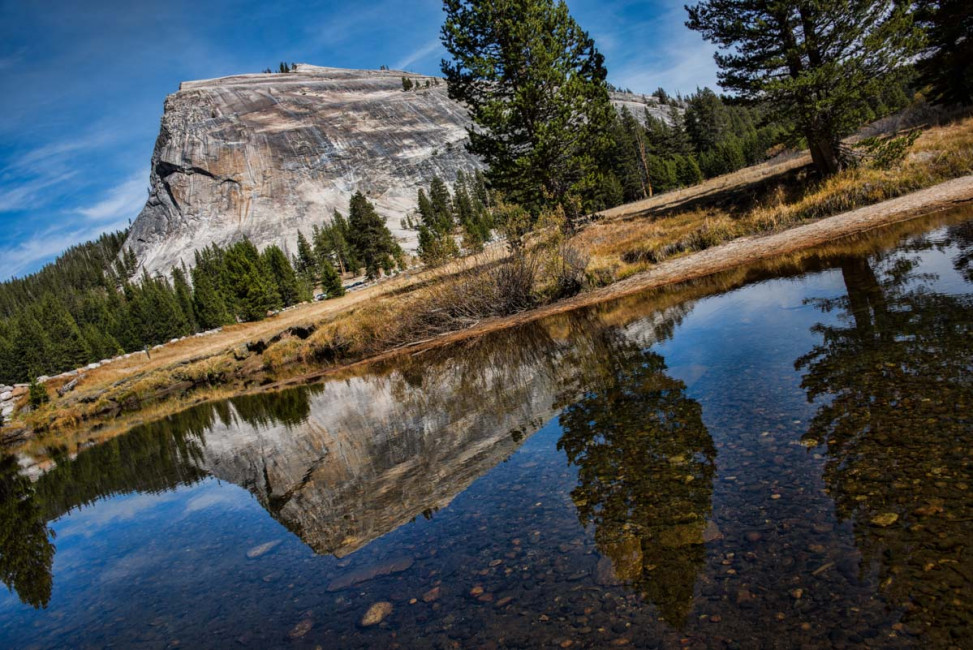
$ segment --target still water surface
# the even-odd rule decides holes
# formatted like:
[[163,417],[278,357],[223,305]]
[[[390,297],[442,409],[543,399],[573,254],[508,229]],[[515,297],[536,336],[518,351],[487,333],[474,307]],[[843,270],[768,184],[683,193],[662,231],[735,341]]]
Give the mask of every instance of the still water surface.
[[56,646],[423,647],[968,647],[973,636],[973,502],[970,497],[973,425],[973,225],[967,213],[864,237],[807,255],[565,314],[458,346],[394,360],[351,378],[199,407],[87,449],[53,452],[53,459],[7,458],[0,468],[0,577],[11,590],[0,594],[0,647]]

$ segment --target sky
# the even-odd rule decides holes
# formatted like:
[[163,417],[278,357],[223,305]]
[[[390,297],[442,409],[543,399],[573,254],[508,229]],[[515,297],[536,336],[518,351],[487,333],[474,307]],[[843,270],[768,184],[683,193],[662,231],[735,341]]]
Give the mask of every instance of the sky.
[[[147,197],[149,165],[166,95],[176,91],[181,81],[260,71],[283,61],[338,67],[376,69],[382,65],[423,74],[437,74],[444,53],[438,37],[443,15],[441,0],[314,1],[299,0],[0,0],[0,280],[32,273],[69,246],[127,226],[136,217]],[[685,94],[703,86],[717,87],[713,48],[684,26],[683,0],[567,0],[573,16],[591,35],[605,57],[611,83],[646,94],[660,87]]]

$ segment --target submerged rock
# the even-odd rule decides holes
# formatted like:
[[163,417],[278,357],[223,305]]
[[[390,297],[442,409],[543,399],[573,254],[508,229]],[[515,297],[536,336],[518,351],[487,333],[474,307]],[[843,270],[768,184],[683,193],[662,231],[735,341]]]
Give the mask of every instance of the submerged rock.
[[896,523],[899,519],[899,515],[895,513],[889,512],[887,513],[882,513],[873,517],[870,521],[872,525],[880,527],[887,527]]
[[402,572],[410,568],[414,562],[413,557],[399,557],[377,564],[365,567],[346,573],[331,581],[327,587],[327,591],[331,592],[343,589],[362,583],[380,576],[384,576]]
[[306,618],[298,623],[289,631],[288,636],[294,639],[300,638],[306,635],[313,627],[314,623],[312,619]]
[[385,601],[380,601],[371,605],[362,618],[359,624],[363,627],[368,627],[376,625],[382,622],[393,611],[393,607],[392,603]]
[[255,559],[269,552],[282,542],[279,540],[274,540],[251,548],[246,554],[248,559]]

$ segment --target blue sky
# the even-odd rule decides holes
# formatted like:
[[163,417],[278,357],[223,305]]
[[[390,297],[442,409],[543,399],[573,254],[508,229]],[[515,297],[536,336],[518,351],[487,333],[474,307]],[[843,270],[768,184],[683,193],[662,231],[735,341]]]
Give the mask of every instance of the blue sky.
[[[147,195],[149,164],[165,96],[177,90],[180,81],[259,71],[282,60],[338,67],[407,69],[420,73],[437,73],[443,51],[437,38],[442,15],[440,0],[354,2],[297,0],[44,0],[0,0],[0,279],[32,272],[70,245],[125,226],[137,215]],[[592,35],[606,58],[610,82],[647,93],[659,86],[686,93],[704,85],[716,86],[711,47],[683,26],[685,14],[680,1],[567,0],[574,16]]]

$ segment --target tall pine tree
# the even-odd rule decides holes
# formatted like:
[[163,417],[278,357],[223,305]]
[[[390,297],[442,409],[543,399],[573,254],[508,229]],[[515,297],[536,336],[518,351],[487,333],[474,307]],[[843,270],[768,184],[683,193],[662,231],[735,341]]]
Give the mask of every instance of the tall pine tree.
[[887,0],[826,0],[794,2],[768,2],[764,0],[706,0],[688,8],[688,26],[723,49],[715,55],[721,86],[752,99],[765,100],[771,111],[786,122],[793,123],[808,145],[816,169],[824,176],[840,170],[839,140],[857,129],[870,114],[868,102],[918,47],[922,37],[912,24],[906,4]]
[[934,99],[943,103],[966,105],[973,104],[973,3],[968,0],[919,0],[917,17],[927,36],[927,52],[919,67],[923,80],[932,86]]
[[245,239],[230,246],[226,251],[224,260],[226,280],[234,299],[234,306],[238,317],[246,321],[260,320],[280,304],[280,297],[269,271],[262,262],[258,251],[249,239]]
[[270,245],[261,254],[262,262],[269,271],[271,277],[276,285],[277,291],[284,306],[290,306],[299,302],[300,290],[297,278],[293,268],[282,250],[277,245]]
[[545,206],[564,201],[570,193],[585,197],[593,193],[597,169],[597,153],[608,144],[607,137],[612,115],[603,60],[593,41],[571,16],[563,0],[444,0],[446,19],[441,31],[443,44],[453,60],[442,63],[450,97],[465,104],[475,125],[469,128],[469,151],[482,157],[489,167],[488,177],[496,189],[535,212]]

